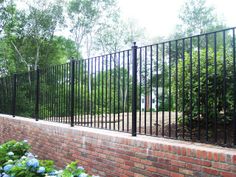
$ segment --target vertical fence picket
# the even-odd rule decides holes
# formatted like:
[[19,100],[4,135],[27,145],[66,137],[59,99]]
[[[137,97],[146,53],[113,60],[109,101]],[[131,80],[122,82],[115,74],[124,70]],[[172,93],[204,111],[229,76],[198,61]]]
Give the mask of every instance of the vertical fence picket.
[[163,43],[162,46],[162,135],[164,138],[165,124],[165,105],[164,107],[165,103],[165,43]]
[[233,131],[234,129],[233,136],[233,144],[236,145],[236,55],[235,51],[236,53],[235,48],[235,29],[233,29],[233,43],[232,41],[233,45],[233,84],[234,82],[233,87],[234,92],[233,99],[233,103],[234,101],[233,106]]
[[137,122],[137,47],[135,42],[134,45],[132,47],[132,136],[136,136],[137,128],[137,124],[136,126]]
[[35,96],[36,100],[35,98],[35,120],[38,121],[39,119],[39,102],[40,88],[39,83],[40,85],[40,71],[38,68],[36,71],[36,83]]
[[71,87],[71,91],[70,89],[71,93],[71,95],[70,102],[71,100],[70,105],[70,112],[71,110],[70,114],[71,118],[70,123],[71,121],[71,127],[75,126],[74,125],[74,86],[75,76],[74,78],[75,74],[75,61],[73,60],[72,59],[70,63],[71,67],[70,69],[72,70],[70,72],[71,76],[70,75],[71,82],[70,80]]
[[233,144],[235,147],[236,143],[236,59],[235,54],[236,56],[235,49],[235,29],[233,29],[233,69],[234,67],[233,71],[234,69],[233,73],[234,71],[233,77],[234,87],[233,85],[234,90],[234,94],[233,98],[234,98],[233,115],[233,130],[234,128],[233,137]]
[[13,77],[12,92],[12,116],[15,117],[16,111],[16,86],[17,83],[16,78],[17,80],[16,76],[18,75],[14,74]]

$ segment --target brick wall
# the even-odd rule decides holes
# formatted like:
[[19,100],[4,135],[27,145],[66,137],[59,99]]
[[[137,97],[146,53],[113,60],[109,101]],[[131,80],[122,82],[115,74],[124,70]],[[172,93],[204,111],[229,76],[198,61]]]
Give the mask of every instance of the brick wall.
[[36,122],[32,120],[18,117],[14,118],[0,114],[0,143],[13,139],[20,140],[27,139],[34,149],[31,150],[42,159],[50,159],[55,160],[57,166],[62,167],[71,161],[78,160],[80,164],[84,166],[89,173],[102,176],[120,177],[137,176],[135,177],[152,176],[170,176],[174,177],[191,176],[199,176],[206,177],[215,176],[236,177],[236,149],[230,149],[195,143],[143,136],[132,137],[128,134],[88,128],[84,127],[71,127],[67,125],[43,121]]

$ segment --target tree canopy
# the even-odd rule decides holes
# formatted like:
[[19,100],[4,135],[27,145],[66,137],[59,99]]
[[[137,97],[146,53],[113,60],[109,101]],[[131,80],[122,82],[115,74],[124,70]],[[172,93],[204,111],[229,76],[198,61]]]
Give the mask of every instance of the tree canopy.
[[207,5],[206,0],[186,0],[183,4],[181,8],[178,16],[179,18],[179,22],[176,26],[176,28],[174,36],[176,38],[189,36],[203,33],[219,29],[221,29],[225,26],[223,22],[219,19],[215,11],[214,7]]

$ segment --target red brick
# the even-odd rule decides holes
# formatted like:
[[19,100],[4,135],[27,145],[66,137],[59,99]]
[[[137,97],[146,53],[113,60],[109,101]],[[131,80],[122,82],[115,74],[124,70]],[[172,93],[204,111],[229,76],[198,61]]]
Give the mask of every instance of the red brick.
[[120,177],[130,177],[128,175],[122,174],[121,173]]
[[154,150],[153,155],[160,157],[164,157],[165,155],[165,153],[163,152],[155,151]]
[[196,171],[201,171],[202,167],[200,165],[190,164],[186,164],[186,168],[189,169]]
[[174,146],[172,147],[172,151],[174,154],[178,154],[178,151],[179,147],[178,146]]
[[177,149],[177,154],[180,155],[181,155],[181,148],[179,146]]
[[179,171],[179,167],[174,166],[170,165],[168,166],[168,170],[174,172],[178,172]]
[[125,165],[127,165],[133,167],[134,166],[134,162],[130,161],[125,161]]
[[189,156],[191,155],[191,149],[187,148],[186,151],[186,155]]
[[179,160],[182,161],[190,163],[198,164],[202,164],[202,160],[196,159],[191,157],[187,157],[185,156],[183,157],[179,157]]
[[137,162],[141,162],[141,159],[140,159],[136,157],[130,157],[130,161]]
[[170,176],[173,177],[184,177],[184,175],[182,174],[171,172]]
[[218,155],[218,153],[214,153],[213,156],[214,161],[218,161],[219,160]]
[[217,169],[221,169],[225,171],[230,171],[232,166],[228,164],[217,162],[213,162],[212,165],[213,168]]
[[169,149],[170,146],[166,145],[164,145],[164,151],[166,152],[170,152]]
[[207,158],[208,160],[212,160],[213,159],[213,155],[212,152],[208,152],[207,154]]
[[208,155],[206,151],[198,150],[197,149],[196,156],[198,158],[203,159],[207,159]]
[[157,168],[153,167],[147,167],[146,170],[152,172],[157,172]]
[[209,167],[213,164],[209,161],[206,161],[202,160],[201,163],[201,165]]
[[166,156],[165,157],[168,159],[174,160],[178,160],[178,156],[174,154],[170,154],[168,153],[164,155]]
[[129,176],[134,176],[134,173],[131,172],[127,170],[125,170],[124,173],[125,174]]
[[221,162],[225,162],[226,160],[226,158],[224,154],[219,154],[219,159]]
[[218,175],[219,173],[219,171],[208,168],[202,168],[204,172],[205,172],[212,175]]
[[144,164],[140,163],[136,163],[135,161],[134,166],[135,167],[143,169],[145,168]]
[[159,169],[168,169],[169,165],[161,163],[153,162],[152,166],[157,167]]
[[236,155],[233,155],[232,160],[233,158],[233,164],[236,164]]
[[143,160],[142,158],[141,162],[142,164],[147,165],[152,165],[152,162],[147,160]]
[[118,167],[123,169],[125,170],[129,170],[133,167],[129,166],[128,166],[124,164],[119,164]]
[[201,153],[202,151],[201,150],[197,150],[196,155],[197,158],[201,158]]
[[144,177],[146,176],[136,173],[134,173],[134,177]]
[[179,161],[171,160],[170,164],[171,162],[171,166],[172,165],[180,167],[185,167],[186,163]]
[[139,174],[146,176],[151,176],[152,173],[146,170],[144,170],[137,168],[133,168],[130,170],[134,173]]
[[206,151],[202,151],[202,155],[201,153],[203,159],[207,159],[207,152]]
[[186,156],[186,148],[182,148],[181,150],[181,154],[184,156]]
[[191,170],[181,168],[180,167],[179,172],[187,175],[193,175],[193,171]]
[[235,173],[225,172],[221,172],[220,175],[222,175],[224,177],[236,177],[236,174]]
[[170,175],[170,171],[162,169],[158,169],[158,167],[156,171],[159,173],[164,175],[168,175],[169,176]]

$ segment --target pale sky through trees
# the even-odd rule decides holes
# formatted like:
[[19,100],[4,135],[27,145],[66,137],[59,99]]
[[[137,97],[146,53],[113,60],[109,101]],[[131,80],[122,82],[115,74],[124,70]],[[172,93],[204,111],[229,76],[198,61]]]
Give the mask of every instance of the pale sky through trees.
[[[117,0],[120,10],[122,19],[126,22],[131,21],[135,26],[136,30],[140,32],[140,37],[135,40],[139,46],[153,43],[160,42],[165,39],[175,39],[171,36],[176,32],[176,25],[179,24],[179,17],[178,17],[181,12],[181,8],[187,0]],[[208,6],[215,8],[215,12],[219,20],[219,21],[223,21],[224,25],[228,27],[236,27],[236,19],[235,21],[236,13],[235,9],[236,5],[236,0],[206,0]],[[73,39],[70,32],[70,28],[62,28],[56,30],[55,34],[63,36],[67,38]],[[25,2],[36,1],[34,0],[16,0],[19,8],[25,8]],[[87,56],[85,49],[85,43],[83,40],[81,52],[83,56]],[[71,0],[62,0],[65,2]],[[126,50],[127,46],[122,48]],[[54,0],[47,0],[50,1],[56,1]],[[95,55],[94,53],[90,55]]]
[[[181,8],[185,1],[186,0],[117,0],[118,4],[120,8],[122,17],[126,21],[130,19],[138,23],[137,25],[145,29],[145,36],[153,38],[160,36],[164,36],[164,37],[168,36],[175,31],[175,27],[178,22],[178,16],[181,11]],[[218,17],[229,27],[236,27],[236,22],[235,18],[236,16],[236,9],[235,11],[236,4],[236,0],[206,0],[208,5],[214,7]],[[69,36],[68,32],[64,30],[63,32],[59,32],[58,34],[62,34],[67,37]],[[19,7],[24,7],[24,2],[23,4],[21,0],[17,3]]]
[[[145,27],[146,31],[150,37],[163,36],[167,36],[175,30],[175,26],[178,21],[178,15],[181,10],[181,7],[185,0],[119,0],[119,5],[124,19],[129,18],[136,20],[140,26]],[[227,27],[232,27],[236,26],[236,19],[235,21],[236,13],[235,9],[236,5],[236,0],[207,0],[207,4],[214,7],[218,17],[223,20]]]

